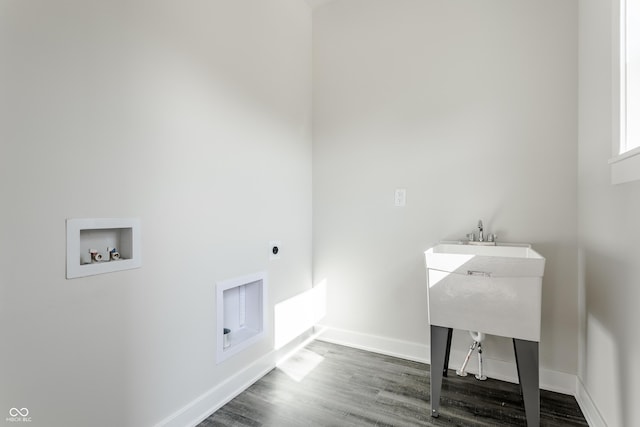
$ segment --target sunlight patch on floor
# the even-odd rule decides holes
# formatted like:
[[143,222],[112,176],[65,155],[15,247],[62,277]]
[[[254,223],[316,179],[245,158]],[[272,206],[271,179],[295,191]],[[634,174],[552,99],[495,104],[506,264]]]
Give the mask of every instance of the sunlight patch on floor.
[[324,360],[324,357],[310,350],[302,349],[282,363],[277,366],[277,369],[283,372],[292,379],[297,382],[300,382]]

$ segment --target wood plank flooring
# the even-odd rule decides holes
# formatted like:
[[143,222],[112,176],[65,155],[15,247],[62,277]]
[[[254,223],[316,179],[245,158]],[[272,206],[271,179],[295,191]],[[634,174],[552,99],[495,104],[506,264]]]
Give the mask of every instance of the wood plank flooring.
[[[199,427],[262,426],[285,427],[314,426],[467,426],[526,426],[523,402],[518,385],[496,380],[478,381],[472,376],[458,377],[452,369],[444,380],[439,419],[430,417],[429,385],[430,377],[429,365],[396,358],[315,340],[281,366],[273,370],[245,391],[202,422]],[[541,390],[541,426],[588,426],[574,397]]]

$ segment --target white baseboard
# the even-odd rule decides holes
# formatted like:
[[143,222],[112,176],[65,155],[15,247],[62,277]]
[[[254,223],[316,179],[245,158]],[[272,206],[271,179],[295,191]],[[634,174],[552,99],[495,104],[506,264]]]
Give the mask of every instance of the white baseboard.
[[317,339],[319,340],[391,356],[423,363],[429,363],[429,347],[422,344],[373,335],[329,327],[323,327],[323,330]]
[[222,383],[212,388],[186,405],[155,425],[155,427],[174,427],[195,426],[205,419],[211,414],[226,404],[274,368],[275,364],[271,352],[248,366],[244,369]]
[[[379,336],[364,334],[357,332],[333,328],[325,327],[324,331],[317,339],[329,342],[423,363],[430,363],[430,349],[428,345],[400,340]],[[544,369],[540,369],[540,387],[546,390],[576,396],[576,376],[570,374]],[[489,377],[513,383],[518,383],[516,364],[484,357],[483,371]],[[450,367],[460,367],[466,356],[466,352],[452,350],[450,357]],[[467,370],[470,373],[478,373],[475,364],[470,363]]]
[[580,378],[576,377],[576,392],[575,397],[581,409],[586,420],[590,427],[607,427],[607,424],[601,414],[591,397]]
[[[321,326],[303,335],[291,345],[279,351],[271,351],[222,383],[215,386],[155,425],[155,427],[174,427],[195,426],[249,387],[296,351],[315,339],[423,363],[430,363],[430,351],[428,346],[423,344]],[[574,375],[548,370],[540,369],[540,388],[547,390],[575,396],[575,397],[590,427],[608,427],[581,381]],[[485,372],[490,377],[510,382],[517,383],[517,372],[514,363],[485,358]],[[451,354],[450,366],[459,366],[467,353],[453,350]],[[474,367],[470,366],[468,371],[475,374]]]
[[174,427],[195,426],[212,414],[252,385],[282,362],[315,339],[319,333],[309,330],[280,350],[271,351],[223,382],[215,386],[155,425],[155,427]]

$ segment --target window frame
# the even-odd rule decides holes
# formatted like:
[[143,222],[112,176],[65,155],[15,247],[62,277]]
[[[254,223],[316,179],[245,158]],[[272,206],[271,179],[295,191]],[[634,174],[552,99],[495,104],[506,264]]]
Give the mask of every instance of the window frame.
[[611,184],[620,184],[632,181],[640,180],[640,147],[626,149],[627,142],[626,137],[626,124],[627,116],[626,107],[627,101],[626,78],[626,44],[627,40],[626,23],[626,16],[627,0],[614,1],[615,6],[613,13],[612,31],[613,47],[612,51],[613,79],[612,92],[613,96],[612,115],[613,133],[612,156],[609,160],[611,171]]

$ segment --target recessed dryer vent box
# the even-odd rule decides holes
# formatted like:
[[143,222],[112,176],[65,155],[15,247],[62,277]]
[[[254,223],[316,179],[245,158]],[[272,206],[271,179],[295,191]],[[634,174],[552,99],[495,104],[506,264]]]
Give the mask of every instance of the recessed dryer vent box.
[[217,313],[217,364],[231,356],[261,340],[265,336],[267,293],[267,272],[261,272],[254,274],[223,281],[216,283]]
[[85,218],[83,219],[67,219],[66,223],[67,241],[67,260],[66,277],[69,279],[118,271],[141,267],[140,242],[140,219],[110,218]]

